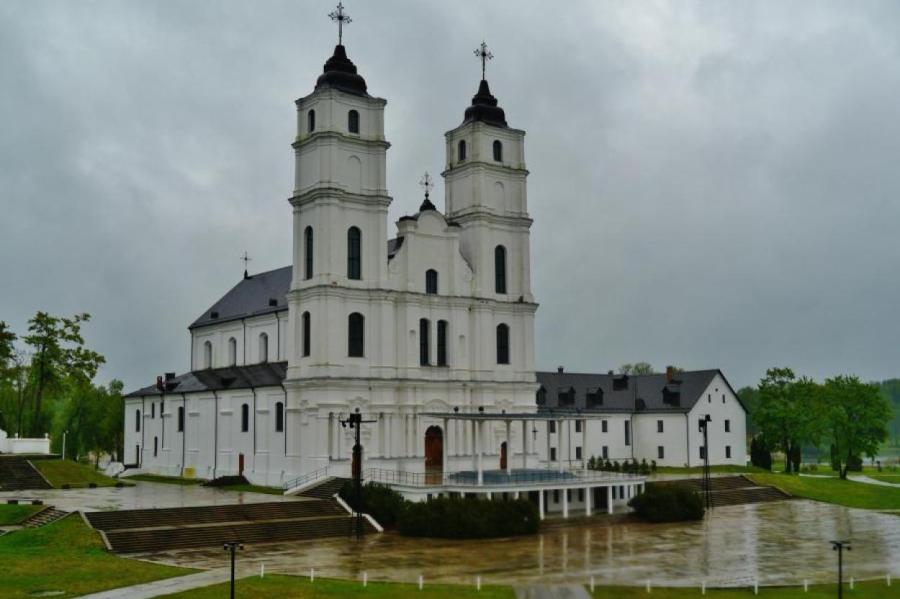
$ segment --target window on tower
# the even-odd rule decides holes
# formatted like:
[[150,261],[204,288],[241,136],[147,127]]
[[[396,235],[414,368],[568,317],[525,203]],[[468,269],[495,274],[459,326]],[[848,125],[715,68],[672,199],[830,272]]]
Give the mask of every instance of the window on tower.
[[302,346],[303,356],[306,357],[310,356],[311,350],[311,330],[310,313],[307,311],[302,314]]
[[509,327],[505,324],[501,324],[496,327],[496,339],[497,361],[498,364],[509,364]]
[[359,134],[359,115],[358,111],[354,110],[350,110],[348,114],[348,130],[350,133]]
[[135,432],[140,432],[141,430],[141,414],[140,410],[136,410],[135,415]]
[[284,428],[284,406],[283,402],[277,402],[275,412],[275,432],[283,432]]
[[502,143],[498,140],[493,141],[493,157],[494,161],[498,162],[502,162],[503,158],[503,150]]
[[426,294],[438,294],[438,275],[437,271],[433,269],[426,270]]
[[437,324],[437,366],[448,366],[447,349],[447,321],[443,320],[439,320]]
[[347,238],[347,275],[349,279],[356,280],[361,280],[361,230],[355,226],[348,229]]
[[309,110],[307,116],[307,120],[308,132],[312,133],[315,129],[316,123],[316,116],[314,110]]
[[313,277],[314,239],[313,234],[313,230],[311,226],[306,226],[304,233],[305,270],[304,277],[307,281]]
[[495,293],[504,294],[507,292],[506,262],[506,248],[499,244],[495,249]]
[[465,140],[460,140],[458,143],[458,161],[461,162],[466,160],[466,144]]
[[351,313],[348,319],[348,355],[351,357],[364,357],[364,318],[362,314],[356,313]]
[[430,323],[428,319],[421,318],[419,322],[420,366],[428,366],[430,363]]

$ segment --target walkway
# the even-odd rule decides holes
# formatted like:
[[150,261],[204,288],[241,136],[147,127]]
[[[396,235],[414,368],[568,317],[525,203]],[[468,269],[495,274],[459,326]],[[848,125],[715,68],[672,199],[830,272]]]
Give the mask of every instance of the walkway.
[[[120,599],[124,597],[131,599],[146,599],[175,593],[225,582],[230,580],[230,568],[220,568],[218,569],[205,571],[194,574],[155,581],[82,596],[82,599]],[[237,578],[247,577],[255,572],[249,569],[240,569],[237,574]]]
[[848,475],[848,479],[852,481],[857,482],[876,485],[880,486],[895,487],[895,488],[900,487],[900,484],[889,483],[889,482],[877,480],[864,475]]

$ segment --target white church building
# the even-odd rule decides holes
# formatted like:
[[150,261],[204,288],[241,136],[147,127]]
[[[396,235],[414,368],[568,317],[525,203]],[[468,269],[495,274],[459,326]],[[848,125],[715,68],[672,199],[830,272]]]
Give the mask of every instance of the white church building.
[[745,464],[745,412],[723,374],[716,370],[629,377],[536,371],[530,240],[523,130],[512,128],[483,78],[460,124],[445,133],[445,211],[438,211],[426,193],[417,213],[399,218],[394,235],[388,233],[387,141],[383,124],[386,100],[369,95],[366,83],[339,43],[310,93],[296,101],[295,178],[290,204],[293,216],[293,264],[270,272],[248,274],[190,325],[192,365],[186,374],[161,376],[156,384],[130,393],[125,400],[125,465],[164,475],[211,478],[241,473],[254,483],[298,489],[325,476],[351,476],[354,431],[340,422],[357,411],[368,421],[361,427],[364,478],[394,485],[412,499],[448,493],[529,493],[543,509],[567,512],[570,506],[613,508],[640,490],[643,477],[587,471],[591,455],[682,466],[702,462],[697,420],[710,413],[710,460],[715,463]]

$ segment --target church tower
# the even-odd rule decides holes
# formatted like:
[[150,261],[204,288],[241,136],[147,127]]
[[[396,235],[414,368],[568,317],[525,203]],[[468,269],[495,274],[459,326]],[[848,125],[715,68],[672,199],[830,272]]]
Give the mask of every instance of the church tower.
[[491,298],[501,301],[533,301],[530,278],[530,227],[532,223],[527,211],[526,190],[527,171],[524,158],[524,131],[508,127],[504,112],[491,92],[484,72],[486,63],[492,56],[484,42],[474,53],[482,60],[482,76],[477,93],[465,111],[463,123],[446,134],[446,165],[442,175],[445,179],[446,217],[462,226],[461,250],[476,272],[473,292],[478,296]]

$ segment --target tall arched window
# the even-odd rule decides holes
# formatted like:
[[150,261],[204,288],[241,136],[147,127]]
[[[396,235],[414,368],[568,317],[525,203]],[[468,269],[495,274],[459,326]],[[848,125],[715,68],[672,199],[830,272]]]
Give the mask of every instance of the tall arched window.
[[348,278],[354,280],[361,280],[361,230],[354,226],[348,229],[347,236],[347,266]]
[[237,343],[235,337],[230,337],[228,343],[228,348],[229,366],[236,366],[237,358]]
[[355,110],[350,110],[348,113],[348,132],[358,134],[359,132],[359,113]]
[[507,291],[507,259],[506,248],[499,244],[495,249],[495,293],[505,294]]
[[362,314],[356,313],[351,313],[348,319],[348,355],[351,357],[364,357],[364,318]]
[[426,366],[430,364],[430,323],[428,319],[421,318],[419,322],[420,359],[420,366]]
[[498,140],[493,141],[493,159],[498,162],[502,162],[503,158],[503,150],[502,143]]
[[158,456],[158,437],[154,436],[154,445],[153,456],[156,457]]
[[241,407],[241,432],[249,432],[249,405],[245,403]]
[[458,161],[462,162],[466,160],[466,144],[465,140],[460,140],[458,143]]
[[184,414],[185,414],[183,406],[179,406],[177,412],[177,432],[184,432]]
[[433,269],[426,270],[426,294],[438,294],[438,275],[437,271]]
[[311,226],[306,226],[304,233],[305,272],[304,275],[305,280],[311,279],[313,276],[314,243],[313,230]]
[[316,116],[314,110],[309,110],[307,116],[307,120],[308,132],[312,132],[315,130],[316,122]]
[[261,333],[259,336],[259,362],[268,362],[268,344],[268,335],[265,333]]
[[501,324],[496,327],[496,338],[497,360],[497,364],[509,364],[509,327],[505,324]]
[[437,366],[448,366],[447,355],[447,321],[443,320],[439,320],[437,323]]
[[140,432],[141,430],[141,414],[140,410],[136,410],[135,415],[135,432]]
[[204,368],[207,369],[212,368],[212,357],[213,359],[212,350],[212,344],[209,340],[204,343]]
[[284,404],[281,402],[277,402],[275,409],[275,432],[283,432],[284,428]]
[[302,355],[305,357],[310,356],[311,350],[311,330],[310,313],[307,311],[302,314]]

